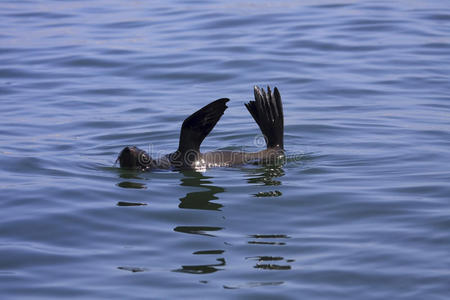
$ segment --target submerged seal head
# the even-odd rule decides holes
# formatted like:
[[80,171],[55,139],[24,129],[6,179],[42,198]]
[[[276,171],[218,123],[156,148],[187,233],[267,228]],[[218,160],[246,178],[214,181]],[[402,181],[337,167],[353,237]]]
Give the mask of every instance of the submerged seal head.
[[141,149],[134,146],[126,146],[120,153],[116,161],[119,161],[121,168],[133,169],[146,170],[152,167],[152,159],[147,152]]

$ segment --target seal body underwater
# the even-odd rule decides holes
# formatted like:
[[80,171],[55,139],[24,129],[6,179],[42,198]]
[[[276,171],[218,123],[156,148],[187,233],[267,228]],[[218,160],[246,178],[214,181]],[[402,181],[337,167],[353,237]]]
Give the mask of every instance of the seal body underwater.
[[147,152],[134,146],[127,146],[120,153],[117,159],[120,163],[121,168],[146,170],[157,169],[192,169],[196,170],[214,167],[234,166],[251,162],[255,163],[276,162],[284,157],[284,120],[282,103],[280,93],[275,86],[273,93],[268,86],[267,91],[254,86],[254,100],[250,101],[245,105],[260,129],[265,139],[267,147],[264,151],[253,152],[231,151],[216,151],[200,153],[200,145],[217,123],[227,108],[226,103],[230,100],[226,98],[221,98],[210,103],[194,113],[184,120],[181,129],[178,149],[174,152],[153,160]]

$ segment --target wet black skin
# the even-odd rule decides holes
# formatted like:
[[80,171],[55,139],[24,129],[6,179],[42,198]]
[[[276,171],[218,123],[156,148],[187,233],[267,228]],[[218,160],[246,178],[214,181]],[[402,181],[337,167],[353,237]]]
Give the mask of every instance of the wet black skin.
[[185,119],[182,125],[178,150],[174,152],[155,159],[151,158],[147,152],[134,146],[127,146],[120,153],[117,159],[121,168],[144,170],[159,169],[189,169],[202,170],[213,167],[233,166],[248,163],[282,163],[284,158],[283,139],[283,113],[281,97],[276,87],[272,93],[269,87],[267,92],[255,86],[254,91],[255,100],[245,105],[260,128],[266,140],[267,149],[256,152],[224,151],[217,151],[201,153],[200,148],[201,143],[214,127],[227,108],[226,103],[230,99],[224,98],[212,102]]

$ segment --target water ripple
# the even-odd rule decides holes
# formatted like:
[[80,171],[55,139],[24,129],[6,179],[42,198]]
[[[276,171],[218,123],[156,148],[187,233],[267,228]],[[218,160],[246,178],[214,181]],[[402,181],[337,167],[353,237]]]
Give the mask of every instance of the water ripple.
[[[22,299],[75,297],[103,299],[182,298],[221,298],[314,299],[349,298],[444,299],[448,295],[450,230],[448,197],[450,177],[446,161],[450,161],[449,82],[450,15],[445,2],[396,1],[375,3],[370,1],[215,1],[208,4],[198,0],[129,2],[101,1],[3,1],[0,5],[0,56],[2,63],[0,70],[0,174],[1,178],[0,271],[2,296]],[[261,150],[255,142],[260,132],[243,104],[252,98],[253,84],[277,86],[282,93],[285,115],[285,143],[289,159],[279,167],[251,165],[209,169],[205,173],[160,171],[143,173],[120,169],[113,163],[122,147],[135,144],[152,153],[164,154],[176,150],[183,119],[214,99],[230,97],[229,108],[202,145],[202,150]]]

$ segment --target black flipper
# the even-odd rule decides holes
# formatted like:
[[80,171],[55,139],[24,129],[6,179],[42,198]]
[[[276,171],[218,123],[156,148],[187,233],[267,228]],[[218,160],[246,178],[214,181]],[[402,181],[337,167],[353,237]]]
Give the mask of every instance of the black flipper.
[[226,98],[221,98],[205,106],[185,119],[182,125],[178,150],[179,154],[184,154],[190,151],[199,152],[201,144],[205,138],[211,131],[224,113],[227,107],[225,103],[230,100]]
[[245,105],[258,125],[266,140],[267,148],[277,148],[284,149],[283,139],[284,131],[284,122],[282,102],[280,94],[277,88],[275,86],[273,94],[268,86],[267,93],[263,90],[256,86],[254,88],[254,94],[255,100],[245,104]]

